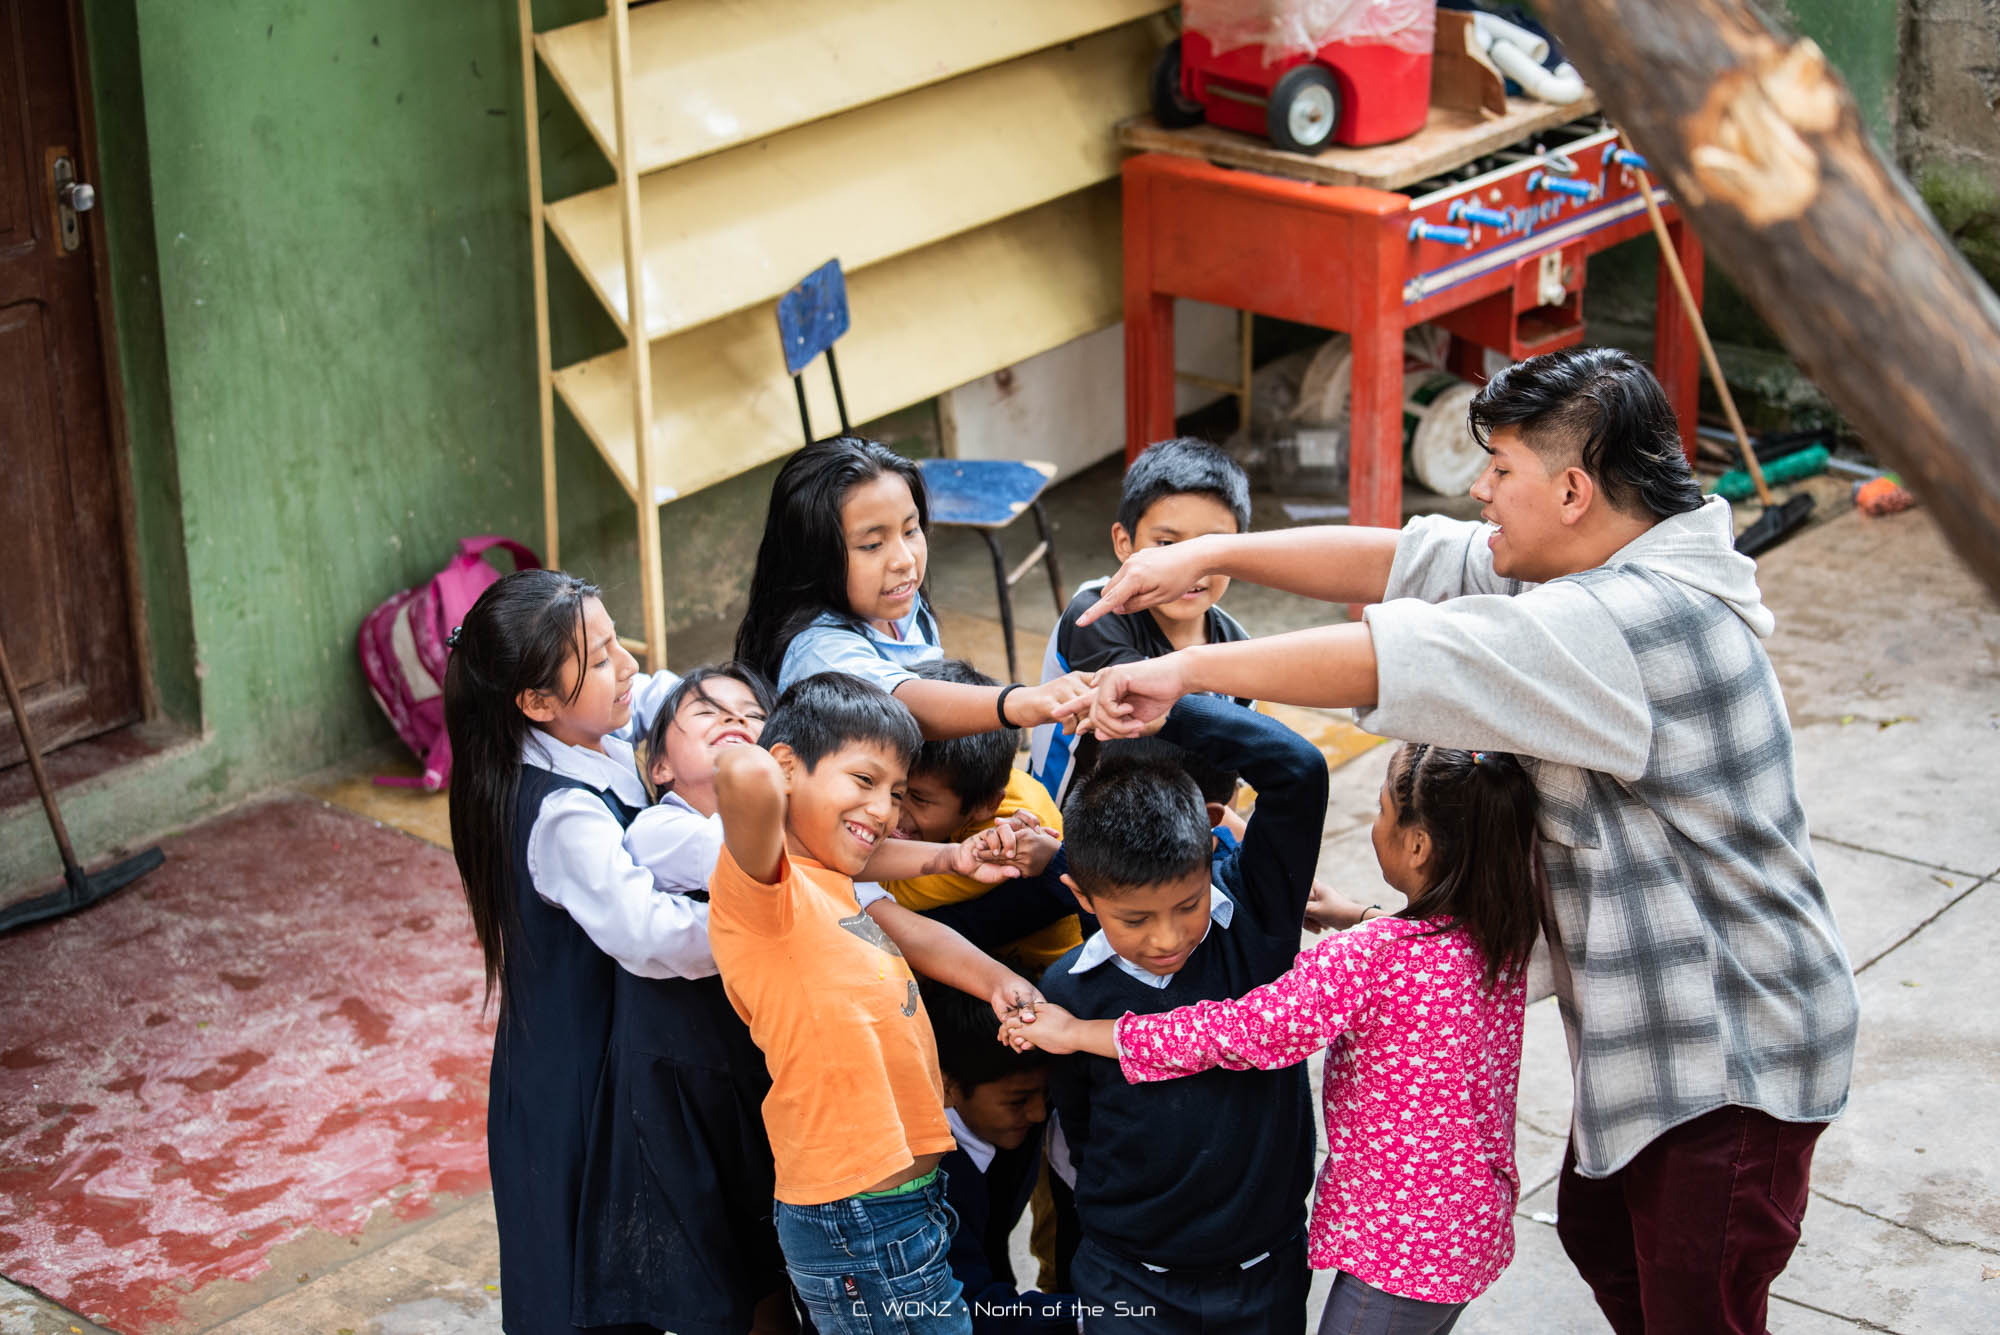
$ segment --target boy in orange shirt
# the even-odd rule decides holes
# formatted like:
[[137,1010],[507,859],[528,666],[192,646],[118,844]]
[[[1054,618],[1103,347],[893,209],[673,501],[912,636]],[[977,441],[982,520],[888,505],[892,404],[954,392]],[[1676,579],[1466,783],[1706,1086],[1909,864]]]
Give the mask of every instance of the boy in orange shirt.
[[788,1272],[821,1335],[892,1328],[971,1335],[970,1315],[946,1260],[951,1234],[937,1163],[952,1148],[934,1039],[911,969],[990,1001],[1003,1016],[1040,999],[1031,985],[950,930],[885,900],[860,909],[852,880],[886,837],[901,805],[909,763],[922,739],[906,707],[872,684],[846,674],[825,672],[788,688],[764,727],[760,747],[730,747],[717,762],[716,790],[725,841],[711,883],[710,939],[727,994],[765,1056],[773,1084],[762,1108],[775,1160],[776,1225]]

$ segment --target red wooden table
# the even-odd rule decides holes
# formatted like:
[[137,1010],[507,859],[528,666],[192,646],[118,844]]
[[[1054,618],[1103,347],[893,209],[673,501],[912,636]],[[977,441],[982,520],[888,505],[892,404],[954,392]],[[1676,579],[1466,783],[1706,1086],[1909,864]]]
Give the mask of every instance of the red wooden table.
[[[1584,337],[1582,302],[1588,255],[1651,231],[1634,172],[1618,159],[1615,132],[1587,127],[1540,154],[1506,154],[1491,170],[1463,179],[1431,164],[1418,193],[1353,185],[1331,185],[1215,165],[1199,157],[1154,151],[1123,163],[1123,237],[1128,463],[1147,444],[1174,432],[1173,300],[1188,298],[1348,333],[1352,341],[1349,490],[1352,523],[1395,527],[1402,522],[1404,334],[1409,327],[1430,321],[1453,332],[1452,370],[1476,380],[1483,347],[1517,359],[1579,343]],[[1664,269],[1659,277],[1654,368],[1676,413],[1692,460],[1700,359],[1692,331]],[[1666,195],[1654,188],[1697,301],[1702,291],[1702,250]],[[1163,143],[1166,133],[1146,126],[1146,138],[1127,133],[1127,142]]]

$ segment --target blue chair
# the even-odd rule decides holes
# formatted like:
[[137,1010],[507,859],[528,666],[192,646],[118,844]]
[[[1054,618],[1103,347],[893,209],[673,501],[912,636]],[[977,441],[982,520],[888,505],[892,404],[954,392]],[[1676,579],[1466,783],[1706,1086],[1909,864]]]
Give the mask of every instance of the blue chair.
[[[929,459],[917,462],[929,496],[929,517],[933,525],[968,528],[980,534],[991,554],[1010,680],[1021,680],[1016,655],[1011,589],[1039,562],[1045,567],[1059,617],[1067,604],[1052,532],[1040,497],[1055,473],[1054,465],[1038,461]],[[787,367],[793,379],[805,442],[815,440],[801,375],[815,357],[825,354],[843,434],[852,434],[833,350],[835,341],[851,326],[840,262],[832,259],[779,299],[778,321]],[[1033,515],[1040,539],[1036,547],[1010,572],[1001,549],[997,534],[1026,510]]]

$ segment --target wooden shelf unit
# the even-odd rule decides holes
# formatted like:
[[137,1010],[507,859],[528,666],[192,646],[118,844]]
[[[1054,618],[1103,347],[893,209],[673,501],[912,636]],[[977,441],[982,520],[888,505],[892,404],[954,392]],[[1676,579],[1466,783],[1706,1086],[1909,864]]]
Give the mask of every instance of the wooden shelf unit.
[[[783,291],[831,255],[842,259],[859,336],[842,347],[843,377],[853,415],[865,421],[1113,323],[1119,317],[1116,123],[1144,109],[1147,70],[1166,37],[1160,0],[990,0],[960,6],[910,0],[833,7],[810,0],[608,0],[605,16],[536,34],[529,0],[518,0],[531,202],[547,558],[559,562],[554,402],[560,397],[636,505],[646,664],[665,666],[665,613],[658,507],[797,448],[795,400],[778,345],[772,304]],[[536,81],[538,60],[578,113],[615,172],[615,184],[551,202],[543,197]],[[624,336],[624,348],[563,367],[551,364],[547,246],[553,233]],[[833,420],[830,393],[813,387],[816,420]]]

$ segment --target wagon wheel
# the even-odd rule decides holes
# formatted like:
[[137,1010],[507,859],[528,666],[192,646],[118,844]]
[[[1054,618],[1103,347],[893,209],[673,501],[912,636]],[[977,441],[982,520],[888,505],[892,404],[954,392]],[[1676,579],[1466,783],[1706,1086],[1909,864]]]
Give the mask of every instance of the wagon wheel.
[[1150,100],[1155,117],[1161,126],[1168,128],[1183,128],[1201,123],[1206,118],[1202,105],[1186,97],[1182,85],[1182,40],[1176,37],[1162,50],[1153,67],[1150,83]]
[[1285,150],[1308,153],[1315,153],[1331,141],[1339,122],[1341,107],[1337,85],[1332,72],[1320,65],[1309,63],[1292,68],[1278,80],[1269,99],[1267,111],[1267,133],[1274,145]]

